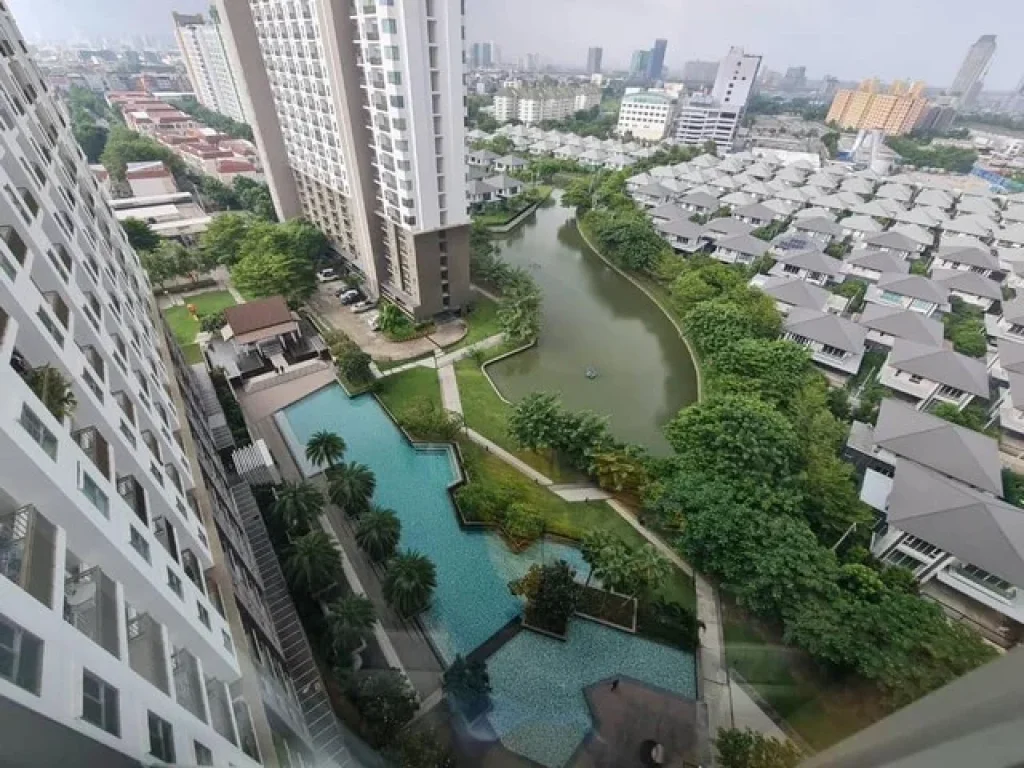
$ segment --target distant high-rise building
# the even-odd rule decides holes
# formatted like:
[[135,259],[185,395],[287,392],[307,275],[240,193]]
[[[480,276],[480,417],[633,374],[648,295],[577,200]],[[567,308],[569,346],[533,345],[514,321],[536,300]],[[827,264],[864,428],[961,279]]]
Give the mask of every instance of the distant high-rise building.
[[838,79],[830,75],[827,75],[823,78],[820,92],[823,100],[830,103],[834,98],[839,88],[839,83]]
[[992,58],[996,50],[996,35],[982,35],[969,49],[954,79],[949,91],[949,95],[956,99],[959,106],[970,106],[976,99],[981,90],[985,76]]
[[175,35],[195,97],[203,106],[240,122],[245,122],[246,118],[242,108],[243,101],[238,90],[238,85],[226,51],[218,14],[215,8],[211,8],[208,20],[200,14],[172,13],[175,25]]
[[656,39],[654,46],[650,52],[650,57],[647,75],[652,80],[660,80],[663,72],[665,55],[667,47],[667,40],[663,39]]
[[634,79],[639,78],[646,78],[648,74],[650,63],[651,51],[647,50],[636,50],[632,55],[629,70],[629,76]]
[[540,55],[536,53],[532,53],[526,55],[526,70],[532,72],[537,72],[541,70],[540,59]]
[[694,60],[684,63],[682,80],[688,89],[697,90],[713,86],[718,73],[719,62]]
[[484,42],[479,44],[480,46],[480,54],[479,67],[488,68],[492,66],[496,63],[496,58],[494,54],[494,46],[493,42]]
[[873,79],[862,82],[856,90],[840,89],[835,95],[826,118],[826,122],[836,122],[841,128],[853,130],[879,130],[889,135],[900,135],[908,133],[914,129],[928,105],[924,95],[924,82],[916,82],[909,84],[902,81],[895,82],[883,93],[877,80]]
[[807,86],[806,69],[805,65],[804,66],[789,67],[786,71],[782,79],[781,88],[787,91],[794,91],[803,90]]
[[683,104],[676,119],[676,139],[685,144],[699,145],[712,140],[721,151],[728,151],[732,147],[741,118],[760,68],[762,57],[758,55],[748,54],[741,48],[734,46],[719,64],[711,94],[691,97]]
[[481,52],[482,46],[478,41],[477,43],[472,43],[470,47],[469,58],[468,64],[471,69],[475,69],[480,68],[482,64]]
[[[284,219],[305,217],[326,233],[333,249],[364,277],[364,288],[373,296],[386,295],[418,320],[461,308],[469,298],[469,223],[464,158],[462,27],[464,22],[460,0],[392,0],[387,4],[343,5],[331,0],[305,0],[314,23],[279,24],[277,17],[295,13],[291,0],[218,0],[252,103],[254,129],[278,214]],[[495,46],[483,42],[482,65],[487,66]]]
[[600,47],[591,47],[588,49],[587,68],[587,73],[590,74],[600,73],[601,71],[603,49]]

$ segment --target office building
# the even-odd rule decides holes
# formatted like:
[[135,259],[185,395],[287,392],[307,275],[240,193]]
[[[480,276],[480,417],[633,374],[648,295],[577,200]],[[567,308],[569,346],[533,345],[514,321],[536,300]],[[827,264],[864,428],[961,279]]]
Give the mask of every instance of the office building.
[[243,100],[239,94],[238,85],[227,55],[218,14],[215,8],[211,8],[207,20],[200,14],[187,14],[173,13],[175,35],[195,97],[203,106],[240,122],[246,121],[243,109]]
[[[381,5],[342,5],[324,0],[308,0],[294,23],[282,27],[277,18],[297,15],[291,0],[219,0],[230,43],[229,48],[245,81],[265,175],[281,218],[305,217],[327,233],[333,249],[361,274],[370,296],[385,295],[417,320],[460,309],[469,298],[469,222],[464,161],[464,125],[461,3],[457,0],[400,0]],[[494,44],[481,44],[482,67],[489,64]]]
[[842,89],[837,91],[826,117],[826,122],[834,122],[846,130],[879,130],[888,135],[902,135],[910,132],[914,129],[928,105],[923,93],[925,87],[923,82],[906,83],[902,81],[895,81],[884,93],[877,79],[863,81],[856,90]]
[[664,62],[667,46],[667,40],[658,38],[650,52],[650,57],[647,74],[650,80],[654,81],[662,78],[664,66]]
[[477,42],[478,43],[472,43],[469,50],[468,63],[470,69],[477,69],[481,67],[482,58],[482,44]]
[[648,75],[650,65],[651,51],[647,50],[636,50],[632,55],[629,68],[629,77],[632,79],[645,79]]
[[996,35],[982,35],[969,49],[954,79],[948,94],[953,97],[959,107],[969,107],[975,102],[982,89],[984,78],[996,49]]
[[492,41],[480,43],[480,58],[479,67],[486,68],[497,67],[500,63],[500,58],[499,47]]
[[600,47],[591,47],[588,49],[587,64],[587,74],[595,74],[601,72],[603,49]]
[[650,141],[661,141],[671,128],[674,115],[674,105],[672,99],[663,94],[654,92],[642,92],[625,95],[622,99],[616,129],[620,137],[628,135],[635,139]]
[[[0,35],[7,53],[0,65],[0,88],[3,92],[0,173],[6,193],[0,206],[0,610],[0,736],[4,764],[135,766],[152,763],[249,767],[282,765],[254,668],[195,444],[160,331],[154,324],[150,284],[73,137],[67,112],[49,94],[9,12],[0,8]],[[292,755],[312,754],[286,733]]]
[[601,104],[601,87],[591,84],[575,86],[558,86],[531,88],[505,87],[496,93],[494,101],[494,117],[500,123],[516,120],[528,125],[538,123],[543,120],[559,120],[572,116],[575,112],[590,109]]
[[687,89],[694,90],[708,89],[712,87],[716,79],[719,66],[719,62],[694,60],[684,63],[682,80]]
[[760,56],[745,53],[742,48],[733,47],[719,65],[711,93],[694,95],[685,101],[679,109],[675,124],[675,138],[683,144],[700,145],[712,140],[720,151],[731,151],[741,119],[762,62]]

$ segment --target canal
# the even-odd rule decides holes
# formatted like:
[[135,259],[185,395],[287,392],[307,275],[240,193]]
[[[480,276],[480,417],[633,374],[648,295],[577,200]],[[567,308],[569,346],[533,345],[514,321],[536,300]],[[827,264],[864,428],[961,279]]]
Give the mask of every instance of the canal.
[[[504,395],[514,401],[534,391],[558,392],[571,410],[587,409],[608,417],[611,429],[616,438],[643,445],[656,454],[665,455],[670,449],[661,431],[664,424],[697,398],[696,371],[685,344],[670,321],[643,292],[611,268],[583,242],[573,221],[574,212],[551,199],[512,233],[497,240],[504,260],[531,272],[543,293],[543,319],[539,345],[488,367],[491,376]],[[588,367],[598,375],[588,380]]]

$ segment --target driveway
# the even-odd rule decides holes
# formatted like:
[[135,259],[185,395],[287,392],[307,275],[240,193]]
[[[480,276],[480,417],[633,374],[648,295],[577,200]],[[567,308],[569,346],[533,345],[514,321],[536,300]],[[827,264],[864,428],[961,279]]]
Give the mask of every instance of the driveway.
[[468,332],[465,323],[457,318],[442,324],[430,336],[403,342],[392,342],[379,332],[372,331],[366,321],[368,313],[354,314],[348,306],[343,306],[334,294],[343,285],[339,281],[320,285],[309,301],[315,312],[334,328],[346,334],[378,363],[404,360],[434,353],[442,347],[454,344]]

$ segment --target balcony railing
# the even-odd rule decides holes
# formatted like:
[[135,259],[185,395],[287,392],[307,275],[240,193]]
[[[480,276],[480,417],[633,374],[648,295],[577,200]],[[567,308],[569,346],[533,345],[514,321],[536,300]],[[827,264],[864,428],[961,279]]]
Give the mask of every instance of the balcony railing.
[[114,656],[119,658],[118,637],[118,619],[116,609],[115,582],[104,574],[98,566],[70,576],[65,580],[63,615],[66,621]]
[[182,566],[187,576],[200,591],[204,591],[202,570],[199,564],[198,559],[190,549],[186,549],[181,552]]
[[177,563],[179,561],[179,557],[176,539],[175,529],[164,517],[158,517],[154,522],[155,536],[164,548]]
[[173,675],[176,697],[179,704],[202,721],[207,723],[207,715],[204,704],[202,694],[203,681],[195,657],[185,649],[177,649],[172,657]]
[[0,573],[49,608],[52,604],[56,533],[55,526],[31,506],[26,506],[0,517]]
[[170,694],[164,643],[160,625],[148,614],[141,614],[131,618],[126,617],[127,634],[130,665],[132,669],[166,694]]
[[72,433],[72,437],[82,450],[106,479],[111,480],[110,448],[108,443],[99,431],[94,427],[88,427]]
[[143,524],[148,526],[149,522],[147,504],[144,489],[133,475],[128,475],[117,478],[117,491],[122,498],[129,506]]
[[[27,247],[16,229],[9,225],[0,226],[0,239],[6,244],[6,249],[0,248],[0,266],[11,280],[15,279],[18,267],[23,265],[27,251]],[[11,263],[12,256],[15,263]]]
[[238,744],[237,736],[232,723],[231,712],[231,705],[227,689],[224,683],[212,678],[207,678],[206,683],[207,696],[210,713],[210,723],[216,732],[234,745]]

